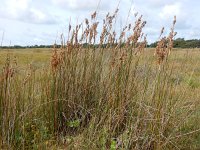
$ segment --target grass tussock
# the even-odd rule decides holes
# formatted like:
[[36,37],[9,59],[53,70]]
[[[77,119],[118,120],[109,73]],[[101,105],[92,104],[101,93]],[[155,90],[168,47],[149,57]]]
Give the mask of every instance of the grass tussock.
[[[131,24],[125,26],[120,33],[116,33],[114,28],[118,11],[118,9],[112,14],[107,14],[101,27],[96,18],[97,14],[95,11],[91,16],[91,19],[86,19],[84,23],[77,25],[74,30],[69,24],[68,39],[66,44],[61,35],[61,48],[54,48],[52,51],[52,56],[49,63],[49,67],[37,69],[37,66],[32,63],[23,69],[18,66],[17,59],[12,59],[8,54],[5,64],[0,73],[0,143],[1,149],[56,149],[59,147],[61,149],[129,149],[147,150],[162,149],[194,149],[199,147],[198,141],[200,141],[198,125],[199,111],[198,94],[192,97],[187,93],[193,93],[192,90],[196,85],[191,77],[184,82],[184,78],[179,74],[175,63],[172,57],[173,39],[176,34],[174,28],[176,21],[175,17],[170,33],[168,37],[162,37],[163,29],[162,29],[159,42],[155,50],[155,55],[150,51],[145,49],[147,44],[146,37],[142,31],[146,24],[141,16],[135,15],[135,23]],[[98,28],[101,28],[102,33],[98,33]],[[42,51],[34,51],[38,53]]]

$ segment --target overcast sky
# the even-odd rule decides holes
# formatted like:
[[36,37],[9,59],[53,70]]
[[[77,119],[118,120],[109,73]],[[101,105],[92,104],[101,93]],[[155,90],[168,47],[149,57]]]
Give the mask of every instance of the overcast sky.
[[[98,4],[98,0],[0,0],[0,38],[1,40],[4,31],[4,36],[3,45],[13,45],[30,45],[53,44],[62,32],[65,33],[70,19],[72,23],[80,22],[84,20],[85,17],[90,18],[90,14],[96,10]],[[139,12],[139,14],[143,14],[144,18],[147,22],[144,32],[148,35],[148,39],[149,43],[154,42],[158,38],[160,31],[163,26],[169,30],[175,14],[177,17],[176,31],[178,32],[177,37],[182,37],[186,39],[200,39],[200,0],[133,0],[133,6],[131,0],[121,0],[119,8],[119,15],[118,20],[122,25],[125,21],[131,5],[131,15],[128,22],[135,22],[133,15],[135,12]],[[98,19],[100,19],[108,13],[106,12],[114,12],[120,0],[101,0]]]

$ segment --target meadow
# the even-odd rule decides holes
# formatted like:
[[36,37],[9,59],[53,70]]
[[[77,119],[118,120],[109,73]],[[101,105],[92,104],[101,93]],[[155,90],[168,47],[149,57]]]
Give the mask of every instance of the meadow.
[[[131,24],[124,27],[117,38],[113,28],[117,12],[113,14],[108,14],[105,19],[102,28],[102,33],[97,34],[97,30],[96,11],[91,17],[91,21],[86,19],[84,25],[85,28],[81,31],[81,25],[77,25],[74,30],[69,24],[69,31],[70,37],[66,43],[62,42],[61,48],[43,49],[0,49],[0,145],[1,149],[81,149],[106,149],[115,150],[134,149],[138,150],[185,149],[200,149],[200,101],[200,78],[199,80],[200,71],[199,67],[200,61],[200,49],[173,49],[173,40],[175,35],[174,26],[176,21],[175,19],[168,37],[162,36],[163,31],[162,29],[157,47],[152,49],[146,48],[146,37],[143,35],[142,30],[146,23],[141,16],[136,16],[136,20],[135,24]],[[99,39],[99,46],[95,45],[96,39]],[[90,43],[85,47],[83,49],[83,43]],[[83,36],[77,36],[81,33]],[[128,32],[127,36],[124,35]]]

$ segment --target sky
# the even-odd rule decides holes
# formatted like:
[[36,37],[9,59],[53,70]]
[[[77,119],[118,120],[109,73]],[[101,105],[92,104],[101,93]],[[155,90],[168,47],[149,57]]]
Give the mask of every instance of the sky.
[[101,0],[99,6],[98,6],[99,0],[0,0],[0,40],[3,41],[3,45],[41,45],[52,44],[56,41],[59,41],[60,34],[64,33],[66,36],[69,22],[74,25],[81,22],[86,18],[90,18],[90,15],[98,8],[99,12],[97,18],[100,22],[108,12],[114,12],[119,4],[119,10],[118,21],[122,27],[125,23],[130,9],[130,15],[128,18],[128,22],[135,22],[134,14],[137,12],[143,15],[143,19],[147,21],[147,25],[145,26],[144,33],[147,34],[147,39],[149,43],[151,43],[157,40],[159,36],[161,28],[165,26],[165,34],[168,34],[175,14],[177,18],[177,22],[175,30],[178,33],[176,38],[195,39],[200,39],[200,21],[199,17],[200,13],[200,0]]

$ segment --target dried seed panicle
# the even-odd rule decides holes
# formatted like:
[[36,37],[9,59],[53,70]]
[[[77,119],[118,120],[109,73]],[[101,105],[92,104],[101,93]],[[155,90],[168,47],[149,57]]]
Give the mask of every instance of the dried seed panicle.
[[56,47],[56,43],[54,46],[53,54],[52,52],[51,65],[53,73],[55,73],[55,71],[56,71],[58,66],[60,62],[59,54],[58,53]]
[[94,20],[96,18],[97,12],[96,11],[91,15],[91,19]]

